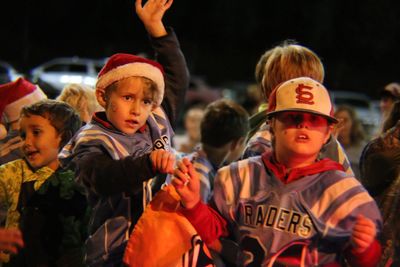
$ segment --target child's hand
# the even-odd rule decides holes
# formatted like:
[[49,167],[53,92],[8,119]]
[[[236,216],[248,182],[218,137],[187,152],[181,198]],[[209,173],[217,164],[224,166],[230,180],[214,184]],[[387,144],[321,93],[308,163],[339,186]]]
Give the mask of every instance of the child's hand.
[[371,220],[367,218],[362,215],[358,215],[357,220],[353,228],[351,239],[351,242],[353,249],[357,253],[362,253],[372,244],[375,239],[376,235],[376,228],[375,223]]
[[200,183],[198,174],[194,168],[192,164],[187,158],[183,158],[182,161],[177,162],[177,167],[174,172],[174,177],[172,180],[172,184],[175,188],[181,198],[181,202],[183,206],[189,209],[194,207],[200,200]]
[[163,173],[174,174],[175,156],[173,153],[166,151],[162,149],[158,149],[151,152],[150,157],[150,161],[151,159],[153,169],[158,172]]
[[19,248],[23,248],[24,244],[22,237],[22,233],[17,229],[8,229],[0,228],[0,250],[9,253],[13,254],[17,254]]
[[142,0],[136,0],[135,5],[136,12],[139,17],[140,18],[149,34],[154,37],[160,37],[166,35],[167,33],[163,24],[162,19],[166,11],[172,6],[173,0],[148,0],[142,7]]

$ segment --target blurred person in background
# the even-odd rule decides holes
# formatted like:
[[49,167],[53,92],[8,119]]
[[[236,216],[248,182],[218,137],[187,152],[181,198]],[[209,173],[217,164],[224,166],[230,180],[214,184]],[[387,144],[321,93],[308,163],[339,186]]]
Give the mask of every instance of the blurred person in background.
[[400,100],[400,84],[395,82],[393,82],[388,84],[381,90],[380,95],[380,102],[379,104],[381,112],[382,118],[381,116],[381,121],[384,122],[387,118],[395,101]]
[[261,92],[256,84],[252,84],[246,87],[246,91],[244,99],[241,105],[245,108],[250,115],[253,115],[257,113],[259,108],[263,103],[263,96]]
[[23,107],[37,102],[40,100],[48,98],[43,91],[36,85],[23,78],[18,78],[17,80],[4,84],[0,85],[0,117],[2,120],[2,125],[5,127],[1,127],[0,131],[2,138],[0,142],[0,165],[23,157],[22,153],[20,150],[23,144],[19,131],[19,123],[20,113]]
[[199,143],[201,138],[200,127],[201,121],[204,115],[204,107],[196,105],[189,108],[184,117],[184,126],[185,132],[183,137],[179,144],[176,144],[178,151],[185,153],[189,153],[193,152],[195,148]]
[[387,117],[385,121],[383,122],[381,134],[383,134],[396,125],[400,118],[400,100],[396,101],[395,101],[392,106],[390,112]]
[[60,101],[65,102],[74,108],[79,115],[83,123],[87,123],[91,120],[92,116],[96,111],[100,111],[102,108],[97,102],[94,89],[88,86],[81,84],[67,84],[63,89],[60,94],[56,99],[56,100]]
[[201,186],[200,190],[203,202],[207,203],[211,195],[214,184],[214,177],[219,168],[238,160],[243,151],[249,128],[248,121],[248,112],[242,106],[231,100],[225,99],[221,99],[210,103],[202,114],[202,118],[199,124],[199,134],[200,136],[199,145],[191,154],[184,156],[190,159],[193,164],[195,169],[199,174]]
[[382,245],[383,252],[379,266],[400,266],[400,221],[399,217],[400,209],[400,117],[400,100],[393,103],[391,111],[383,124],[384,132],[367,144],[362,152],[360,160],[361,181],[371,195],[375,199],[382,214],[383,222]]
[[335,117],[339,121],[339,125],[336,129],[336,136],[338,140],[343,147],[348,158],[350,162],[351,166],[356,178],[360,179],[359,162],[360,157],[362,150],[366,144],[366,135],[362,125],[355,111],[351,106],[343,105],[336,108]]

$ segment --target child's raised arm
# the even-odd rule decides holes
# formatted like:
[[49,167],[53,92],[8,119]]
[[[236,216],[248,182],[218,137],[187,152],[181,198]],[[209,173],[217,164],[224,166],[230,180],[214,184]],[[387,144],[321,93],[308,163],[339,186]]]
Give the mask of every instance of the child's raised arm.
[[150,37],[151,45],[155,53],[155,60],[163,66],[165,78],[165,88],[164,99],[162,103],[162,107],[172,126],[175,127],[175,123],[178,119],[179,114],[182,110],[183,105],[186,92],[189,85],[189,73],[186,62],[173,28],[169,27],[165,27],[162,20],[165,13],[171,6],[174,0],[149,0],[142,6],[142,0],[135,0],[135,8],[137,14],[143,23]]
[[153,37],[159,37],[167,35],[167,32],[162,22],[162,19],[166,11],[172,6],[173,0],[148,0],[142,7],[142,0],[136,0],[135,5],[136,12],[139,17],[143,23],[148,33]]

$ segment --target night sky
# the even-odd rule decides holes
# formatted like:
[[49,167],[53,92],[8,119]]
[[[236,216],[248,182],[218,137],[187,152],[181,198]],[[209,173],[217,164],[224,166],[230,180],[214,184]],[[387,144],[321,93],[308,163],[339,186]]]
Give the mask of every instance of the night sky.
[[[200,1],[188,0],[176,0],[165,17],[164,24],[173,26],[181,42],[182,49],[186,57],[192,73],[206,77],[211,84],[217,85],[230,81],[252,81],[254,67],[260,55],[267,49],[287,39],[292,39],[314,50],[322,59],[326,68],[326,86],[332,90],[350,90],[366,92],[375,98],[377,90],[389,82],[400,81],[399,67],[400,57],[400,1],[366,1],[319,0],[311,1],[227,0]],[[101,58],[109,56],[116,52],[127,52],[131,53],[150,52],[146,34],[142,25],[134,12],[134,2],[125,0],[55,0],[51,1],[31,0],[2,0],[0,22],[2,35],[0,59],[10,62],[18,69],[25,72],[39,64],[55,57],[66,56],[75,56]]]

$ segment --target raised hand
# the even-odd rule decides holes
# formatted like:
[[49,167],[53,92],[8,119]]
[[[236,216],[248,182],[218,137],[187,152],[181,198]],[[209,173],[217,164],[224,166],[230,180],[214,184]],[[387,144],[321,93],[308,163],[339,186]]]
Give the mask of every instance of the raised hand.
[[174,177],[172,180],[172,184],[175,188],[181,198],[181,202],[183,206],[189,209],[194,207],[200,200],[200,183],[199,176],[192,164],[187,158],[183,158],[182,160],[177,162],[177,167],[174,172]]
[[142,6],[142,0],[136,0],[135,5],[136,12],[139,17],[140,18],[149,34],[154,37],[159,37],[163,36],[167,34],[166,30],[162,22],[162,19],[166,11],[172,6],[173,0],[149,0]]

